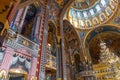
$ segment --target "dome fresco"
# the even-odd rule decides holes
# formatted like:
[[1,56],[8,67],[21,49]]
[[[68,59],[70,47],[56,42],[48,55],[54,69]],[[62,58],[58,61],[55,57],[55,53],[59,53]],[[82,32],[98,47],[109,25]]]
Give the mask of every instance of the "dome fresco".
[[[72,3],[72,7],[71,5],[68,16],[68,18],[71,23],[72,24],[73,24],[75,28],[82,29],[92,29],[90,28],[95,27],[103,23],[104,23],[110,19],[114,14],[114,13],[117,9],[118,4],[118,0],[97,0],[95,3],[88,8],[80,9],[79,7],[79,9],[74,7]],[[88,1],[90,0],[86,0],[84,1]],[[81,0],[77,0],[79,1]]]
[[73,8],[79,9],[83,9],[87,8],[92,5],[96,3],[98,0],[75,0],[72,5]]

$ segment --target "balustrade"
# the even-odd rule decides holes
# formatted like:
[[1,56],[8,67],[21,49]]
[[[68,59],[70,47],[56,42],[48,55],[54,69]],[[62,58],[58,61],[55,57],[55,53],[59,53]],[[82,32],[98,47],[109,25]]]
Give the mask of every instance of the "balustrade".
[[50,55],[51,51],[47,49],[46,58],[46,67],[52,68],[56,69],[56,57],[51,54]]
[[24,48],[22,49],[25,49],[33,55],[31,56],[33,56],[37,57],[39,49],[39,45],[34,42],[33,42],[30,40],[26,38],[19,34],[18,34],[11,30],[10,31],[9,29],[8,34],[4,43],[6,45],[16,50]]

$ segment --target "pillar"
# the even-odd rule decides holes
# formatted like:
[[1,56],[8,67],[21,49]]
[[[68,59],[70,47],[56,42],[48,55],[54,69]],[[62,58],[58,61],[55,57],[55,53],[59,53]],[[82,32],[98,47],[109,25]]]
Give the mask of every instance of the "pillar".
[[18,32],[21,33],[21,30],[23,26],[23,24],[25,20],[26,15],[29,8],[29,6],[26,6],[24,12],[22,16],[21,21],[18,27]]
[[57,72],[56,77],[57,75],[57,80],[62,80],[63,77],[62,72],[62,59],[61,55],[62,57],[61,51],[61,47],[60,43],[57,43],[57,50],[56,57],[57,61],[56,59],[57,63],[56,61],[57,67]]
[[13,20],[16,13],[21,0],[19,0],[14,4],[13,5],[13,6],[11,10],[10,9],[10,13],[8,17],[9,22],[10,24]]
[[47,30],[46,32],[47,28],[45,28],[49,25],[47,23],[48,19],[47,21],[48,15],[47,16],[48,11],[47,4],[48,6],[47,2],[48,4],[47,0],[45,0],[45,6],[43,8],[43,13],[41,25],[39,30],[40,36],[39,34],[40,44],[39,42],[40,46],[39,44],[39,49],[37,61],[37,71],[36,72],[37,80],[44,80],[45,78],[45,55],[46,51],[45,53],[46,49],[45,51],[46,47],[46,42],[47,38],[46,40],[47,32],[46,34]]
[[67,79],[66,76],[66,71],[65,66],[66,68],[65,62],[65,58],[64,45],[64,39],[63,30],[63,25],[62,27],[63,23],[62,19],[61,22],[59,18],[58,21],[57,26],[58,24],[57,29],[57,34],[56,32],[57,36],[57,57],[56,55],[57,59],[57,80],[66,80]]
[[14,55],[14,50],[8,47],[7,47],[5,51],[5,53],[2,63],[0,67],[0,71],[4,70],[6,72],[5,76],[7,77],[8,73],[9,73],[9,69],[12,61],[13,53]]
[[39,39],[39,32],[41,21],[41,17],[42,19],[41,14],[40,12],[39,12],[36,17],[37,18],[35,22],[36,22],[34,34],[34,41],[36,41],[36,43]]
[[32,60],[31,64],[32,62],[31,67],[31,68],[29,72],[28,80],[31,80],[36,77],[36,70],[37,62],[37,58],[33,57]]
[[24,10],[24,8],[20,9],[19,9],[16,14],[16,16],[14,16],[14,19],[11,24],[11,29],[15,30],[19,25],[21,20],[22,14]]

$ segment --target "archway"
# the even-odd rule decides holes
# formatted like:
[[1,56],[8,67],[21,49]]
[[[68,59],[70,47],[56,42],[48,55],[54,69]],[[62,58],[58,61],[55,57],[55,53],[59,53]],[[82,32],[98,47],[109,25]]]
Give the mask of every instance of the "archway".
[[68,80],[72,80],[76,79],[75,75],[79,73],[79,72],[83,70],[80,70],[81,66],[80,63],[83,64],[80,62],[84,62],[83,54],[82,53],[82,49],[80,48],[81,44],[79,37],[77,33],[73,27],[73,25],[71,25],[69,21],[65,20],[64,19],[63,24],[64,28],[63,26],[64,36],[64,41],[65,47],[64,45],[65,50],[64,48],[65,52],[65,55],[64,53],[65,57],[65,59],[66,67],[65,65],[66,70],[66,74],[68,75],[66,75]]
[[[96,74],[97,79],[111,79],[109,78],[113,79],[118,80],[120,79],[120,74],[119,76],[120,70],[118,67],[120,66],[119,64],[120,56],[120,52],[119,54],[120,46],[119,48],[120,44],[119,42],[120,40],[120,29],[118,27],[111,25],[104,25],[102,26],[101,26],[97,28],[96,28],[90,32],[89,33],[86,38],[85,41],[85,45],[89,52],[91,59],[92,59],[93,71],[97,72],[96,73],[95,76]],[[103,75],[98,75],[101,74]]]
[[[98,59],[99,54],[96,53],[100,53],[100,49],[99,42],[100,44],[100,39],[106,42],[109,47],[111,47],[111,46],[116,44],[116,43],[119,44],[117,42],[113,43],[115,44],[111,43],[111,41],[117,41],[119,39],[119,35],[120,33],[119,28],[111,25],[102,25],[104,26],[99,26],[99,27],[92,30],[88,33],[84,41],[84,46],[85,44],[86,50],[87,48],[91,56],[91,58],[95,60],[97,59],[98,61],[99,57]],[[97,62],[95,62],[92,60],[94,64],[95,63]],[[118,49],[117,52],[119,52]],[[94,55],[94,59],[93,57]]]

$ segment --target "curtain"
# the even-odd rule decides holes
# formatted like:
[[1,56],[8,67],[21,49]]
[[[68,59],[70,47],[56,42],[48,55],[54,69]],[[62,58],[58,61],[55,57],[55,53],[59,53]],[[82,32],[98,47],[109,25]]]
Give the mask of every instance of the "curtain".
[[12,63],[12,65],[16,64],[18,60],[19,56],[13,56]]
[[25,58],[19,57],[19,61],[21,62],[23,62],[27,59]]
[[25,67],[29,70],[31,66],[31,62],[30,62],[27,60],[25,60]]

